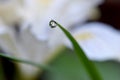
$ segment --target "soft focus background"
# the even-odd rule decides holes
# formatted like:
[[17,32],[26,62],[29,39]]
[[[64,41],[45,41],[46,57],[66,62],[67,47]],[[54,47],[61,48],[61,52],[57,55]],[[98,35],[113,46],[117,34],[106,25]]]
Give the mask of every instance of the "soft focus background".
[[[76,55],[72,53],[75,53],[69,49],[65,48],[67,49],[65,49],[62,51],[58,53],[63,53],[58,55],[57,56],[54,60],[50,62],[50,64],[56,71],[55,73],[47,72],[48,71],[43,71],[43,73],[38,75],[38,79],[35,80],[89,80],[89,78],[83,67],[81,67],[81,65],[76,57]],[[113,26],[114,26],[114,28],[119,30],[120,28],[120,0],[106,0],[103,4],[99,6],[100,11],[101,15],[99,19],[94,21],[97,21],[109,24]],[[112,61],[105,61],[103,62],[94,62],[97,66],[104,79],[105,80],[120,80],[120,75],[119,77],[120,71],[120,62]],[[16,75],[14,63],[4,58],[0,58],[0,60],[2,67],[0,70],[4,70],[1,72],[4,72],[6,80],[14,80],[14,76]],[[92,22],[95,20],[89,20],[91,21],[86,21],[86,23],[88,22]],[[2,75],[0,72],[0,76]],[[2,49],[1,52],[3,52]]]
[[119,8],[120,10],[120,4],[119,6],[120,2],[119,0],[106,0],[106,2],[102,5],[100,6],[100,10],[102,14],[101,18],[98,20],[105,23],[107,23],[114,26],[115,28],[120,29],[120,14],[119,16],[120,12]]

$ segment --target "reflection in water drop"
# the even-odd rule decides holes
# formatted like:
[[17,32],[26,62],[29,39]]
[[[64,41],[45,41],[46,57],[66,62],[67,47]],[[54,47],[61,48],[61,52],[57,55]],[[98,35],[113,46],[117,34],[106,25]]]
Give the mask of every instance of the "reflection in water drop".
[[52,19],[49,23],[49,25],[52,27],[50,28],[55,28],[57,25],[57,23],[53,20]]

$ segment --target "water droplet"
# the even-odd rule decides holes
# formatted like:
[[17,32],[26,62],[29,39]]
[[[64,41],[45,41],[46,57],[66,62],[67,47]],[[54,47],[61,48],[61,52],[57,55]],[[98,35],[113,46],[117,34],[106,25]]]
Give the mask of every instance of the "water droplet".
[[57,23],[53,20],[52,19],[49,23],[49,25],[52,27],[50,28],[55,28],[57,25]]

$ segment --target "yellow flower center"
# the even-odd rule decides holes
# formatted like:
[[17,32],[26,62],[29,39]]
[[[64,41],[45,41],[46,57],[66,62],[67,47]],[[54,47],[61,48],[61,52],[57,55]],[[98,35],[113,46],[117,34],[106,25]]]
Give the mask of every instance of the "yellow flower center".
[[83,41],[91,39],[94,37],[93,34],[92,34],[89,32],[85,33],[75,35],[75,37],[78,41],[79,40]]

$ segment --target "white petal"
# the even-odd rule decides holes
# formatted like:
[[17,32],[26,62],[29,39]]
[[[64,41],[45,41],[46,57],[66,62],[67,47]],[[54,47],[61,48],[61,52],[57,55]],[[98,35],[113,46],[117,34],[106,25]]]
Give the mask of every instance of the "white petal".
[[4,25],[4,24],[0,19],[0,35],[8,32],[7,31],[6,25]]
[[11,25],[15,22],[18,22],[21,18],[21,17],[18,13],[19,8],[20,10],[21,5],[18,0],[7,0],[9,1],[4,1],[4,3],[2,2],[0,2],[0,19],[2,19],[6,25],[7,24]]
[[49,1],[47,0],[45,1],[42,0],[38,2],[41,2],[37,4],[40,5],[36,8],[38,9],[37,11],[39,12],[37,12],[35,22],[34,20],[33,24],[36,24],[32,26],[31,31],[39,40],[43,40],[47,39],[50,35],[52,33],[49,33],[50,29],[48,23],[51,19],[53,19],[57,21],[62,24],[67,28],[74,24],[78,22],[82,23],[87,20],[90,19],[90,18],[93,13],[93,11],[103,0],[76,0],[72,1],[68,0],[55,0]]
[[12,33],[11,35],[9,28],[8,30],[8,26],[6,26],[1,20],[0,23],[0,46],[3,50],[4,52],[12,54],[13,52],[13,54],[16,53],[14,54],[18,53],[16,43],[14,41],[15,37],[14,39]]
[[[19,50],[19,53],[16,54],[15,57],[19,57],[18,58],[26,60],[40,64],[44,64],[42,65],[46,64],[49,60],[51,60],[56,53],[56,52],[59,47],[59,46],[53,48],[52,46],[49,46],[47,41],[39,40],[35,39],[37,38],[33,36],[29,29],[24,30],[21,34],[20,34],[18,39],[17,41],[19,48],[20,52]],[[30,65],[24,64],[20,64],[18,63],[19,70],[22,76],[28,78],[32,78],[35,77],[38,72],[42,70],[43,69],[39,69]],[[27,80],[29,79],[25,79]]]
[[94,60],[100,61],[109,60],[118,60],[118,57],[120,58],[120,56],[118,56],[119,53],[120,49],[119,51],[120,45],[119,47],[120,41],[120,32],[114,29],[109,25],[107,25],[102,23],[92,22],[94,23],[89,23],[82,26],[79,26],[79,29],[78,27],[75,31],[74,29],[73,35],[76,39],[85,52],[89,59]]

